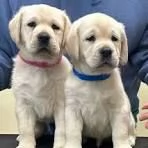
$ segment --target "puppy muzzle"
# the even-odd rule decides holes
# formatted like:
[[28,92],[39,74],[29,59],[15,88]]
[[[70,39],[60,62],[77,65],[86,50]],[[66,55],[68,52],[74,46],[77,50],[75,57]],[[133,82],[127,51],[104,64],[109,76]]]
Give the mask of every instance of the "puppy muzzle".
[[39,49],[42,50],[49,50],[48,47],[49,49],[50,39],[51,39],[50,35],[46,32],[43,32],[39,33],[37,37]]
[[105,66],[109,67],[113,67],[112,68],[117,66],[115,60],[113,60],[113,50],[109,47],[104,47],[98,50],[100,57],[100,61],[98,67],[105,67],[103,66],[107,67]]
[[111,59],[112,55],[112,50],[109,48],[103,48],[100,50],[99,51],[102,59],[105,60]]

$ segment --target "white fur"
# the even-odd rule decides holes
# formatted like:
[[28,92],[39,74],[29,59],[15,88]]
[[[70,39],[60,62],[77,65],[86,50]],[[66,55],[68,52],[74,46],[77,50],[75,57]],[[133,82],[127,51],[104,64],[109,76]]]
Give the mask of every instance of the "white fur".
[[[19,134],[18,140],[19,144],[17,148],[35,148],[36,144],[35,137],[40,135],[43,131],[43,126],[47,120],[48,123],[54,119],[56,128],[55,131],[54,144],[54,148],[62,148],[65,143],[65,128],[64,111],[65,107],[64,82],[66,78],[71,66],[67,59],[63,56],[59,64],[52,67],[46,68],[42,68],[30,65],[24,62],[18,54],[15,61],[12,77],[12,88],[14,92],[16,99],[16,112],[18,124]],[[64,50],[65,37],[70,27],[70,22],[68,18],[64,12],[56,8],[45,5],[34,5],[30,6],[26,6],[20,9],[20,10],[9,23],[10,33],[12,38],[20,49],[21,56],[27,60],[38,61],[44,61],[49,63],[54,63],[62,52],[63,48]],[[50,37],[50,41],[48,45],[45,49],[41,50],[39,46],[38,35],[43,32],[46,32]],[[31,27],[27,24],[32,21],[36,22],[36,26]],[[51,26],[56,23],[59,27],[58,31]]]
[[65,100],[64,91],[64,82],[67,74],[70,69],[70,65],[67,59],[63,56],[60,64],[52,68],[43,69],[36,67],[32,67],[32,66],[25,63],[18,57],[16,58],[16,62],[14,67],[12,79],[12,88],[14,92],[14,94],[16,98],[16,111],[18,123],[19,133],[19,143],[20,141],[19,147],[24,147],[31,148],[35,147],[35,136],[39,136],[34,132],[41,129],[36,129],[35,127],[37,122],[41,122],[52,121],[53,118],[55,118],[56,127],[56,131],[54,131],[58,133],[54,137],[58,139],[57,143],[55,143],[55,147],[59,147],[64,144],[65,139],[64,110],[64,104]]
[[[115,31],[120,38],[124,31],[123,26],[121,29],[121,24],[116,21],[110,17],[100,13],[95,13],[97,14],[88,15],[80,19],[73,24],[69,35],[67,41],[67,49],[69,54],[73,60],[73,64],[76,69],[81,72],[87,74],[92,74],[109,73],[111,76],[107,80],[99,81],[89,81],[81,80],[71,72],[67,80],[65,85],[66,101],[66,115],[65,119],[66,123],[66,143],[65,148],[81,148],[82,136],[83,135],[90,137],[96,138],[99,146],[102,140],[107,137],[112,136],[114,148],[131,148],[131,145],[135,145],[135,123],[131,111],[129,100],[124,90],[120,75],[118,68],[118,65],[121,60],[126,61],[127,49],[121,45],[120,41],[127,47],[127,42],[125,32],[124,35],[124,40],[120,39],[115,43],[109,38],[112,33],[111,29],[115,29]],[[113,66],[107,65],[103,65],[98,67],[95,65],[100,65],[101,61],[101,56],[97,50],[101,51],[102,47],[109,47],[113,52],[112,57],[109,62]],[[90,32],[87,30],[94,30],[92,34],[96,37],[96,41],[85,41],[84,36],[89,36]],[[120,55],[122,51],[124,54]],[[90,61],[88,59],[94,59]],[[78,42],[74,45],[72,44]]]

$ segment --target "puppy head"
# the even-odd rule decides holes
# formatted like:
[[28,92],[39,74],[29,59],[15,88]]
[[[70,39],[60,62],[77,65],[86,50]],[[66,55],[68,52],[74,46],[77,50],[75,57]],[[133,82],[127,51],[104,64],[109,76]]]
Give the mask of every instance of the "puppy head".
[[52,55],[58,55],[64,47],[65,45],[65,39],[68,32],[71,24],[69,19],[65,12],[58,9],[57,8],[42,4],[38,5],[36,5],[26,6],[22,7],[19,11],[12,19],[9,24],[10,35],[20,50],[25,50],[23,51],[31,54]]
[[128,51],[127,40],[123,25],[112,18],[111,17],[104,14],[99,13],[95,13],[83,17],[73,23],[73,24],[67,38],[67,51],[72,60],[73,63],[84,63],[88,66],[93,69],[98,69],[107,70],[112,69],[116,67],[120,64],[122,65],[126,63],[128,58]]

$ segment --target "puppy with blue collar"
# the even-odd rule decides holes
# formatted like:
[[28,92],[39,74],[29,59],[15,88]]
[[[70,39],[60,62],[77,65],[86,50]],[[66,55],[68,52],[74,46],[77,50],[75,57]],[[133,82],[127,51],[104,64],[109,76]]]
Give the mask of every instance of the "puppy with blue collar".
[[67,37],[67,51],[71,59],[73,65],[73,69],[69,75],[65,85],[66,103],[65,115],[66,135],[66,143],[65,148],[81,148],[82,139],[82,135],[95,138],[97,139],[98,147],[103,139],[112,136],[113,144],[113,148],[131,148],[135,143],[135,123],[131,112],[131,108],[130,103],[128,97],[125,92],[122,82],[119,70],[119,65],[123,65],[127,62],[128,58],[128,48],[126,34],[124,28],[122,24],[111,17],[101,13],[93,13],[95,14],[90,14],[83,17],[74,22],[69,33]]

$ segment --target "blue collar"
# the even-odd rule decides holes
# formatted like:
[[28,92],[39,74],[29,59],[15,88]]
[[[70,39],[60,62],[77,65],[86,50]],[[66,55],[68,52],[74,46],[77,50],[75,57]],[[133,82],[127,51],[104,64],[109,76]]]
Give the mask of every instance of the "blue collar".
[[73,71],[74,75],[78,77],[79,79],[89,81],[100,81],[108,79],[110,76],[110,74],[103,74],[93,75],[89,75],[82,73],[78,72],[77,70],[73,68]]

